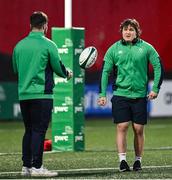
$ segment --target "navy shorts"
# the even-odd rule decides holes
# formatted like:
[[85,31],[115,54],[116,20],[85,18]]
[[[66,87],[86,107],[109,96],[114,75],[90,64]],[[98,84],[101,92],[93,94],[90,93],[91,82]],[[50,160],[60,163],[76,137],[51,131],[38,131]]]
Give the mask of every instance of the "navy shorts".
[[125,97],[120,96],[116,96],[114,95],[111,100],[112,104],[112,114],[114,119],[114,123],[119,123],[131,121],[137,124],[139,124],[143,125],[147,124],[147,98],[137,98],[133,99]]

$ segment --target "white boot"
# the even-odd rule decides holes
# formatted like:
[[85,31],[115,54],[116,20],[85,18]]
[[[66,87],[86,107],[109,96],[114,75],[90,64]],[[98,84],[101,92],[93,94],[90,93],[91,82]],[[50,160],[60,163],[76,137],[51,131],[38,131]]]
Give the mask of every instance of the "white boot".
[[30,168],[23,166],[22,168],[21,175],[24,176],[30,176],[31,174],[31,168]]
[[40,167],[42,168],[38,168],[32,167],[31,172],[31,176],[38,177],[53,177],[58,175],[58,173],[56,172],[50,171],[42,166]]

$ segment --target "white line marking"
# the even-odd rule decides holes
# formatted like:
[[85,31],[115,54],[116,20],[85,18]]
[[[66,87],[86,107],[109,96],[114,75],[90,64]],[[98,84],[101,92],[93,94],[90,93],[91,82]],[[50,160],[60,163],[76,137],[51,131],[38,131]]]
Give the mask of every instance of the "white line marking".
[[[64,172],[65,174],[69,172],[75,173],[78,173],[83,174],[81,173],[87,172],[91,173],[91,171],[97,173],[95,172],[108,171],[112,171],[120,169],[118,168],[84,168],[80,169],[74,169],[58,170],[51,170],[55,172],[59,171],[58,172],[63,174]],[[172,168],[172,165],[166,165],[162,166],[144,166],[141,168],[145,169],[149,169],[164,168]],[[0,175],[3,175],[16,174],[16,175],[22,173],[18,171],[19,172],[0,172]]]
[[[110,150],[104,149],[98,149],[100,150],[94,149],[86,149],[85,152],[102,152],[100,151],[105,152],[116,152],[116,150],[114,149],[108,149]],[[165,147],[151,148],[146,148],[145,146],[144,150],[146,151],[153,150],[172,150],[172,146],[167,146]],[[3,155],[1,156],[6,155],[21,155],[21,152],[13,152],[9,153],[0,153],[0,156]],[[46,154],[59,153],[64,153],[61,151],[45,151],[44,153]],[[133,149],[128,149],[128,151],[133,151]]]

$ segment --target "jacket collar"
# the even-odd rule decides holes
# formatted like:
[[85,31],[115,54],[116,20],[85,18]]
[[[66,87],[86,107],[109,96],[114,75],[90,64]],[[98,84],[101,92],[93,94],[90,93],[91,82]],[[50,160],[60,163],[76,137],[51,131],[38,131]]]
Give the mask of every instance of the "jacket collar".
[[[132,45],[135,45],[139,40],[139,38],[135,38],[134,40],[133,38]],[[123,39],[121,39],[121,43],[124,45],[128,45],[129,43]]]
[[39,31],[31,31],[29,34],[29,36],[45,36],[43,32]]

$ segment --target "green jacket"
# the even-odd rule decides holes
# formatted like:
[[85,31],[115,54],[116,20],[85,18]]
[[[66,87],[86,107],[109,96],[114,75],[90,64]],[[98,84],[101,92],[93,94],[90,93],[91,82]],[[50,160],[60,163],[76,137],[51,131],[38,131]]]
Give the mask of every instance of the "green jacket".
[[36,99],[42,99],[46,98],[51,99],[52,97],[54,84],[53,77],[53,72],[62,77],[66,78],[68,74],[63,64],[61,63],[57,48],[54,42],[45,37],[43,32],[31,32],[28,36],[19,42],[14,49],[13,54],[13,68],[15,73],[18,73],[18,88],[19,100]]
[[138,39],[135,43],[129,44],[121,40],[113,44],[107,51],[104,58],[103,67],[100,86],[100,97],[106,97],[106,90],[108,83],[108,77],[113,69],[114,74],[113,75],[114,79],[113,90],[113,94],[119,96],[124,96],[129,98],[133,98],[146,97],[148,88],[148,79],[149,63],[151,63],[153,67],[154,71],[154,81],[152,89],[155,93],[158,93],[162,82],[162,67],[159,56],[155,49],[148,43],[140,39]]

